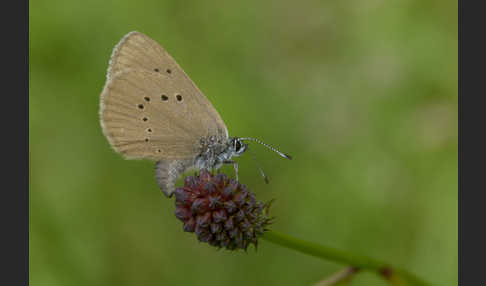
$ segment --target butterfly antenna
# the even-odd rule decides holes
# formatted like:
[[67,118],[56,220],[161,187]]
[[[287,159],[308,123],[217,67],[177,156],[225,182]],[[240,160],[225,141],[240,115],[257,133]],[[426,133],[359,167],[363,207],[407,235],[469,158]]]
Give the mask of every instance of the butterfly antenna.
[[269,183],[268,177],[265,174],[261,166],[258,162],[255,155],[253,153],[252,154],[248,148],[247,152],[250,153],[250,154],[258,168],[262,176],[263,177],[266,184],[270,184]]
[[281,156],[287,159],[291,160],[293,158],[289,155],[285,154],[281,152],[275,148],[263,142],[258,139],[254,138],[247,137],[243,138],[237,138],[240,140],[245,141],[243,140],[248,140],[256,142],[262,145],[275,152]]

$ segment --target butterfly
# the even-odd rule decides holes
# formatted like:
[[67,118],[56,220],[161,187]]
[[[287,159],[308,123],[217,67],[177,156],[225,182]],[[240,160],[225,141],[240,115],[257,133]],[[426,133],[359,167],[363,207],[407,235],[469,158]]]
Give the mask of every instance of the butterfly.
[[[207,170],[218,169],[224,164],[233,164],[238,178],[238,164],[231,158],[242,155],[248,148],[246,141],[255,141],[278,153],[282,157],[292,159],[289,155],[285,154],[255,138],[245,137],[229,137],[227,127],[218,112],[183,70],[161,45],[144,34],[134,31],[125,35],[115,47],[111,56],[104,87],[100,97],[100,121],[103,133],[113,149],[127,159],[147,159],[155,161],[155,177],[159,187],[167,197],[171,197],[175,189],[175,182],[183,173],[192,170]],[[261,172],[267,183],[268,180],[260,167]]]

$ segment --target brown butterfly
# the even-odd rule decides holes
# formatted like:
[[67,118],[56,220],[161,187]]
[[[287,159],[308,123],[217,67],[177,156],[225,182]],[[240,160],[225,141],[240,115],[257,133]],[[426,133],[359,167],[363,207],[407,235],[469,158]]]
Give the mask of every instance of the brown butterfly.
[[[170,197],[174,191],[174,184],[181,174],[192,169],[199,170],[219,169],[223,164],[234,164],[237,177],[239,165],[230,158],[241,155],[249,146],[242,141],[250,140],[260,143],[286,158],[291,159],[291,157],[254,138],[229,137],[227,127],[214,107],[164,48],[146,35],[138,32],[130,32],[116,45],[111,56],[105,85],[100,97],[100,120],[103,132],[113,149],[128,159],[148,159],[156,161],[155,170],[158,185],[166,196]],[[259,169],[267,182],[266,175]]]

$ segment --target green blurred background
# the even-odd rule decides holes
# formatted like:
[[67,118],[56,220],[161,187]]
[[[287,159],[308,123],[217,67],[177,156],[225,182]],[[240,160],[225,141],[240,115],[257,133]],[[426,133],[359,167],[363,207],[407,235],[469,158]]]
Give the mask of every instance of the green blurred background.
[[[272,229],[326,245],[382,259],[403,267],[438,285],[457,285],[457,3],[450,1],[246,1],[106,1],[38,0],[30,2],[30,280],[32,285],[310,285],[340,269],[341,265],[307,256],[262,241],[258,251],[231,253],[198,243],[195,235],[182,232],[182,224],[173,216],[174,202],[165,198],[156,185],[152,161],[126,161],[111,149],[102,134],[98,118],[99,98],[112,48],[128,31],[137,30],[148,35],[163,45],[217,108],[232,135],[258,137],[292,155],[295,160],[287,161],[259,146],[252,146],[272,183],[265,185],[249,155],[240,157],[240,178],[262,200],[277,199],[271,210],[277,218]],[[372,274],[362,273],[349,285],[387,285]],[[232,175],[232,167],[223,169]]]

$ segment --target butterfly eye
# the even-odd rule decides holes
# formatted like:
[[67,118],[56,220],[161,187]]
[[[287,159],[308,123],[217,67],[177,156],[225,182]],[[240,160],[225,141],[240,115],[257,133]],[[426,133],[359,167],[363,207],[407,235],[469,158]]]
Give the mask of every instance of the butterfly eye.
[[235,151],[238,152],[240,151],[242,146],[240,141],[238,140],[236,141],[235,142]]

